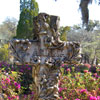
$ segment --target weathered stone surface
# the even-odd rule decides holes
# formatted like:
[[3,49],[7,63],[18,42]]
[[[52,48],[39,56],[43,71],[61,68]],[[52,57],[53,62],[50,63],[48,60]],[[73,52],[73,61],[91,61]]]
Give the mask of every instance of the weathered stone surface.
[[34,96],[34,100],[56,100],[58,97],[58,83],[60,70],[59,68],[61,64],[62,63],[76,58],[79,52],[80,47],[79,43],[73,42],[69,42],[61,41],[60,38],[60,34],[58,30],[59,28],[59,22],[60,18],[57,16],[55,16],[49,15],[45,13],[41,13],[36,17],[34,19],[34,23],[33,21],[34,27],[34,39],[32,40],[27,40],[29,39],[24,40],[22,39],[20,40],[16,39],[11,41],[10,43],[10,47],[12,51],[13,56],[13,60],[17,65],[24,64],[28,64],[33,65],[32,73],[33,77],[33,89],[35,92]]

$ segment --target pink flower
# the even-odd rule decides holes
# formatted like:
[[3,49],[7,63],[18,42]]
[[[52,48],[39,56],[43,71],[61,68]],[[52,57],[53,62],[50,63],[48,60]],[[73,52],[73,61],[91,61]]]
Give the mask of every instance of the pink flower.
[[81,88],[80,93],[87,93],[87,90],[86,89],[82,89]]
[[59,91],[60,93],[63,89],[64,88],[59,88],[58,92]]
[[16,82],[14,82],[14,85],[17,86],[19,84]]
[[16,89],[20,89],[21,86],[19,86],[21,85],[16,82],[14,82],[14,84],[16,87]]
[[67,68],[66,71],[69,72],[71,71],[70,68]]
[[87,64],[83,64],[88,68],[92,67],[90,66],[92,65],[85,63]]
[[60,100],[61,99],[64,97],[60,96]]
[[61,67],[64,67],[64,64],[62,64]]
[[67,88],[64,88],[64,90],[67,90]]
[[7,78],[5,79],[6,83],[10,84],[10,80],[11,79]]
[[88,73],[88,70],[84,70],[84,73]]
[[89,100],[97,100],[97,98],[93,96],[91,96]]
[[67,90],[67,88],[59,88],[59,90],[57,91],[62,92],[62,90]]
[[8,99],[11,100],[11,97],[8,96]]
[[16,96],[17,100],[19,100],[19,96]]
[[97,96],[97,100],[100,100],[100,96]]
[[58,83],[60,87],[62,83],[61,82],[60,80]]
[[21,87],[19,83],[16,87],[16,89],[21,89],[19,88]]
[[74,100],[81,100],[77,98],[77,99]]

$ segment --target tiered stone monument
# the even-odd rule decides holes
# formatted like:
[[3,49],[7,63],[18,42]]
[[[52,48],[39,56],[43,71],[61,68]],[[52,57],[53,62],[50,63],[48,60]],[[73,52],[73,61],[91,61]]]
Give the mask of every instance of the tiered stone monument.
[[60,39],[59,26],[59,22],[60,18],[57,16],[55,16],[49,15],[45,13],[41,13],[36,17],[34,19],[34,23],[33,21],[34,27],[34,36],[33,40],[23,39],[17,39],[11,40],[10,45],[13,57],[12,59],[15,64],[20,65],[25,64],[23,65],[28,64],[33,66],[32,68],[33,86],[34,96],[34,100],[57,100],[58,96],[59,98],[58,89],[58,84],[60,72],[60,65],[65,62],[67,61],[71,61],[71,60],[76,58],[79,52],[80,47],[79,43],[73,42],[69,42],[61,41]]

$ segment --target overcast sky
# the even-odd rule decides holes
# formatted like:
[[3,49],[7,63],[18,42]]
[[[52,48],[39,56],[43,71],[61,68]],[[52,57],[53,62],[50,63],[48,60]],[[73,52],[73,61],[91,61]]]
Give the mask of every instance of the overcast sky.
[[[38,12],[45,12],[49,14],[60,16],[60,25],[63,26],[71,26],[75,24],[80,24],[81,22],[81,14],[79,10],[79,2],[75,2],[78,0],[59,0],[56,2],[53,1],[55,0],[35,0],[38,2],[39,6],[39,10],[41,10]],[[1,23],[8,17],[15,17],[18,21],[19,17],[19,4],[20,6],[19,1],[21,0],[0,0],[0,23]],[[95,20],[100,20],[100,6],[97,5],[97,4],[93,4],[89,6],[90,10],[90,19]]]

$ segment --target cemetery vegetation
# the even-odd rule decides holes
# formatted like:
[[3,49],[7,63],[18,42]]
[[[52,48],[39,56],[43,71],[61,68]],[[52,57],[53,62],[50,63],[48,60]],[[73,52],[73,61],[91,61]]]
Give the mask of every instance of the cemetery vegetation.
[[[78,64],[63,64],[60,66],[59,66],[61,71],[59,83],[59,96],[58,100],[100,100],[100,67],[98,64],[97,66],[88,64],[80,64],[76,63]],[[32,75],[31,73],[32,67],[28,65],[24,65],[20,66],[13,65],[3,62],[1,62],[0,65],[0,83],[1,81],[0,88],[0,94],[4,97],[1,97],[7,100],[23,100],[22,98],[26,99],[27,100],[34,100],[34,95],[35,91],[33,90],[32,89]]]

